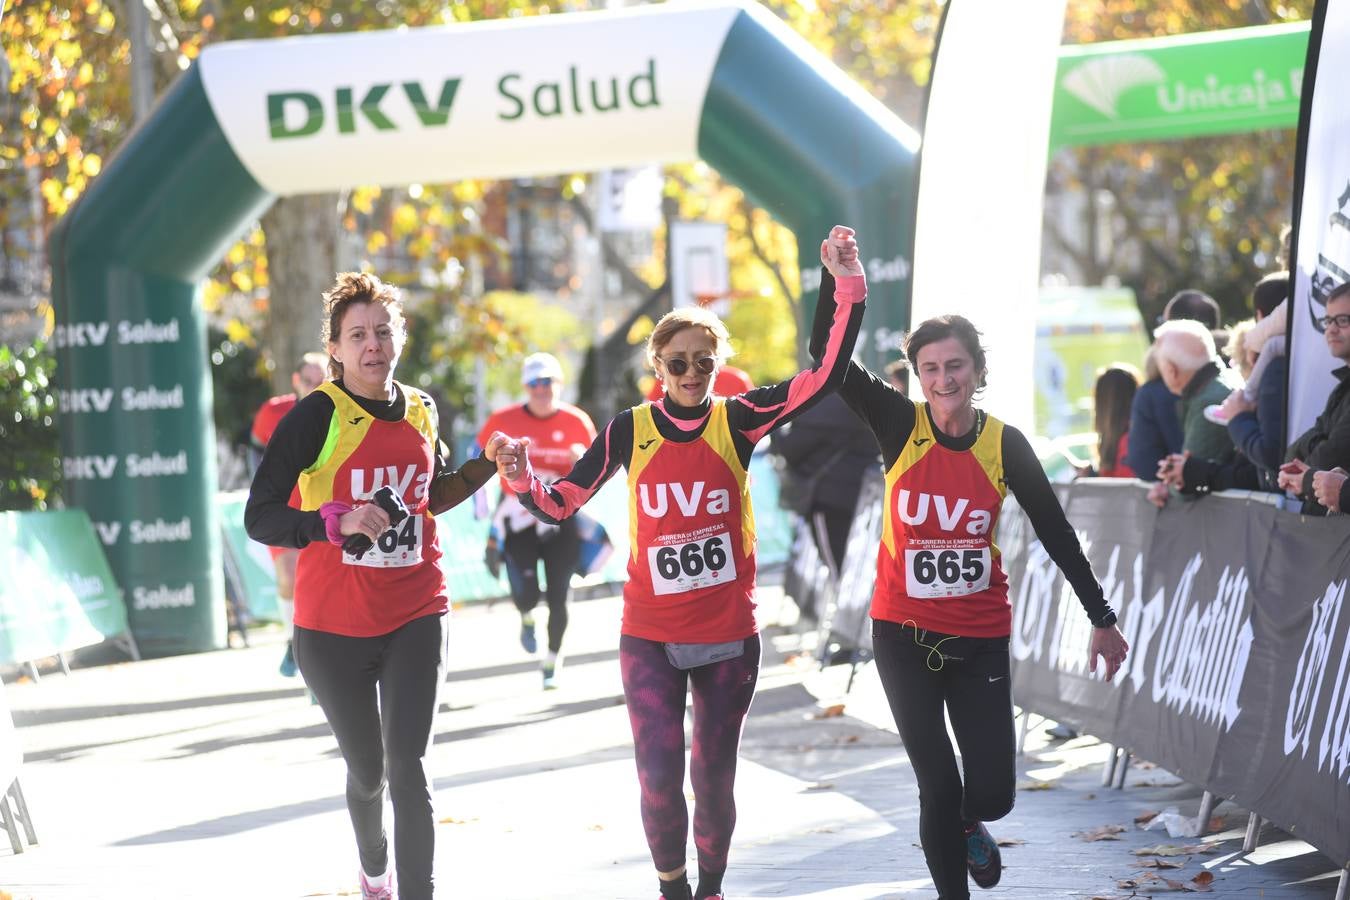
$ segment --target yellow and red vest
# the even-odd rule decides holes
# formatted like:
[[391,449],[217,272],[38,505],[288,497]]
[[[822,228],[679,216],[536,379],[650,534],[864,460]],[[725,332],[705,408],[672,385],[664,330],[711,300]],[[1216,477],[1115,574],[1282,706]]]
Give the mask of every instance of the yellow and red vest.
[[924,402],[915,403],[915,425],[907,443],[885,476],[885,506],[876,582],[871,609],[871,617],[948,634],[976,637],[1002,637],[1011,632],[1011,612],[999,548],[992,542],[998,516],[1006,492],[1002,456],[1003,422],[988,416],[972,448],[956,452],[937,443]]
[[689,442],[668,441],[657,431],[650,403],[633,407],[634,439],[628,466],[630,541],[629,579],[624,591],[623,634],[651,640],[677,642],[726,642],[754,635],[755,529],[747,472],[740,462],[728,424],[725,399],[714,397],[701,437]]
[[400,494],[411,515],[401,524],[384,532],[372,548],[358,559],[327,541],[313,542],[300,551],[296,577],[294,622],[301,627],[354,637],[385,635],[418,617],[448,610],[447,582],[439,564],[441,553],[434,519],[429,510],[429,490],[434,471],[437,434],[434,414],[418,392],[395,382],[405,399],[404,419],[392,422],[375,419],[331,381],[318,387],[335,405],[327,437],[317,460],[301,474],[298,482],[303,510],[316,510],[331,499],[354,505],[368,500],[381,486],[390,485]]

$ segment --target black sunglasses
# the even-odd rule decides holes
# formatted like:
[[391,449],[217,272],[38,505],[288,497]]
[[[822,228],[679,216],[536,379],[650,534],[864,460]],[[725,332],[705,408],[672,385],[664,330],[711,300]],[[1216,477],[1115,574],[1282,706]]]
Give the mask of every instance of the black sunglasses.
[[[667,370],[676,377],[683,376],[690,369],[690,362],[681,357],[672,357],[663,359],[657,358]],[[712,374],[716,367],[717,361],[715,357],[707,356],[698,359],[692,363],[699,373],[706,375]]]

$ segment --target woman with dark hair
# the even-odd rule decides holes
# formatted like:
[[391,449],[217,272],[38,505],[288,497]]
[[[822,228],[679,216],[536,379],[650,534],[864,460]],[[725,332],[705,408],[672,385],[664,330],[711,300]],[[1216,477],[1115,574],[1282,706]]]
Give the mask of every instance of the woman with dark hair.
[[[1001,876],[999,849],[983,822],[1000,818],[1012,809],[1015,790],[1015,746],[1010,678],[1009,641],[1012,621],[1007,582],[993,538],[1002,501],[1010,489],[1028,516],[1039,539],[1075,591],[1094,627],[1089,649],[1089,668],[1096,673],[1099,656],[1105,661],[1105,679],[1111,680],[1129,651],[1115,617],[1036,456],[1022,433],[972,405],[976,394],[986,383],[986,361],[978,330],[962,316],[950,315],[926,320],[908,336],[904,350],[925,397],[917,403],[863,367],[851,362],[840,394],[878,437],[885,473],[883,528],[872,607],[875,662],[901,737],[917,777],[920,795],[920,837],[927,864],[942,900],[969,898],[968,875],[981,887],[993,887]],[[823,275],[820,303],[828,303],[834,289],[831,277]],[[961,752],[962,770],[958,768],[946,721],[948,717]]]
[[[357,843],[361,896],[367,900],[393,900],[395,871],[402,900],[429,900],[433,895],[434,816],[423,760],[431,742],[439,687],[444,677],[448,591],[434,517],[470,496],[496,473],[494,458],[488,452],[452,472],[430,395],[393,380],[407,334],[398,291],[369,273],[341,273],[324,297],[329,373],[332,377],[299,401],[275,428],[254,478],[244,514],[249,537],[265,544],[299,549],[295,587],[293,651],[296,663],[326,716],[347,767],[346,800]],[[393,867],[382,816],[386,781],[394,811]],[[286,503],[298,484],[301,509]]]
[[[755,620],[755,529],[746,468],[757,443],[837,389],[861,325],[867,287],[852,229],[837,225],[820,247],[821,261],[839,277],[839,288],[817,312],[811,340],[814,364],[791,379],[728,397],[715,396],[716,375],[732,349],[725,325],[710,311],[696,307],[679,308],[661,317],[648,341],[647,358],[665,389],[660,403],[647,402],[616,414],[567,476],[549,485],[532,474],[528,442],[499,433],[488,441],[501,473],[524,506],[550,525],[573,515],[621,467],[627,469],[631,544],[619,647],[621,675],[633,733],[642,821],[664,900],[720,900],[736,813],[734,787],[740,737],[759,675],[760,641]],[[689,813],[684,794],[686,694],[692,693],[693,736],[688,770],[694,794],[693,831],[700,873],[693,893],[686,871]]]
[[1133,399],[1140,383],[1140,374],[1135,368],[1124,363],[1116,363],[1099,371],[1094,387],[1094,429],[1098,436],[1096,476],[1100,477],[1121,478],[1134,478],[1135,474],[1127,462],[1130,415]]

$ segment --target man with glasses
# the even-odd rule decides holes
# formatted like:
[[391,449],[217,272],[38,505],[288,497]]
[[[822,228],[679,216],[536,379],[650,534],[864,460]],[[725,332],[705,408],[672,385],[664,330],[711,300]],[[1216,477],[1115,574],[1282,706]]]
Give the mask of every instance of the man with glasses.
[[[555,689],[562,641],[568,622],[567,603],[570,591],[570,579],[582,551],[576,520],[567,520],[556,526],[540,523],[503,483],[502,499],[493,518],[493,529],[488,548],[489,561],[497,553],[506,567],[513,600],[521,616],[520,643],[527,653],[537,653],[534,613],[542,592],[548,603],[548,648],[541,664],[544,689]],[[526,403],[507,406],[492,413],[479,431],[478,444],[485,447],[490,436],[497,431],[528,439],[529,460],[540,477],[552,482],[568,472],[596,436],[595,426],[585,412],[574,406],[558,401],[563,379],[560,363],[553,355],[541,352],[527,356],[522,367],[522,381],[527,393]],[[545,588],[541,591],[538,570],[541,559],[545,569]]]
[[1341,498],[1350,501],[1346,495],[1344,466],[1350,465],[1350,281],[1337,286],[1328,294],[1325,315],[1321,321],[1329,351],[1342,365],[1332,372],[1339,382],[1328,397],[1326,406],[1311,428],[1291,444],[1278,477],[1279,486],[1303,500],[1303,513],[1323,515],[1330,509],[1346,510]]

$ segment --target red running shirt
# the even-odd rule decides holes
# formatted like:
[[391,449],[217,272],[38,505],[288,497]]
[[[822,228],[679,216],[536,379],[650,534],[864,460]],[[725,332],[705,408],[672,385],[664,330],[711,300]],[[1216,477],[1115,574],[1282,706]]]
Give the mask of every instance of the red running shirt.
[[390,484],[401,495],[411,515],[401,524],[384,532],[374,546],[358,559],[328,541],[311,542],[300,551],[296,577],[294,623],[302,627],[351,637],[370,637],[390,633],[413,619],[449,609],[446,579],[439,565],[441,554],[434,520],[429,509],[429,485],[434,473],[436,430],[433,414],[416,391],[395,383],[407,402],[404,418],[393,423],[374,419],[331,381],[316,388],[331,398],[335,407],[327,440],[318,460],[301,474],[299,481],[303,510],[315,510],[331,499],[355,505],[367,501],[382,485]]
[[882,537],[871,615],[875,618],[953,635],[973,637],[1002,637],[1011,633],[1011,608],[999,550],[992,539],[1006,491],[1002,455],[1003,423],[987,416],[972,449],[958,452],[942,446],[935,439],[924,402],[915,403],[915,427],[897,459],[885,475],[885,502]]
[[[555,413],[547,417],[538,417],[530,412],[525,404],[517,404],[494,411],[481,428],[478,437],[478,445],[485,448],[494,430],[515,438],[530,437],[529,452],[530,463],[536,474],[548,482],[555,481],[570,471],[575,460],[573,446],[580,445],[583,450],[591,444],[597,433],[592,421],[584,411],[570,404],[560,403]],[[501,483],[503,495],[512,497],[510,490],[504,479]]]

